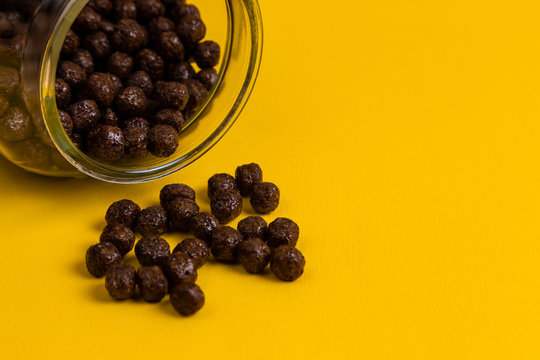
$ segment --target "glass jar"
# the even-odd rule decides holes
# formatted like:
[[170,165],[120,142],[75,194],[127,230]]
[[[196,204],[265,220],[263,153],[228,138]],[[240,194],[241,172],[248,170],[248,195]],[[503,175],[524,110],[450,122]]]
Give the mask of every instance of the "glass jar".
[[[222,49],[222,58],[218,67],[219,80],[202,107],[186,121],[179,138],[180,145],[175,154],[167,158],[148,157],[141,159],[110,164],[89,157],[74,146],[61,125],[55,102],[55,82],[57,65],[64,39],[73,22],[88,0],[0,0],[0,153],[13,163],[31,172],[52,176],[71,177],[89,176],[105,181],[121,183],[132,183],[152,180],[180,170],[202,156],[220,140],[232,125],[245,105],[256,81],[262,54],[262,19],[257,0],[193,0],[207,26],[207,38],[218,42]],[[6,131],[1,126],[15,126],[18,131]]]

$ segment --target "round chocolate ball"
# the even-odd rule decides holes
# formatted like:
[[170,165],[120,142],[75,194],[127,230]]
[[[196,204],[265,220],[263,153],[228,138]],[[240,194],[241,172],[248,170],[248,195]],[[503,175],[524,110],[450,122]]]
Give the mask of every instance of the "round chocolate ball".
[[269,246],[274,249],[282,245],[288,245],[295,246],[299,238],[299,226],[292,220],[287,218],[279,217],[270,223],[266,231],[265,237]]
[[210,206],[212,214],[218,219],[221,224],[226,224],[232,221],[236,218],[241,214],[243,205],[243,201],[241,196],[238,190],[228,190],[220,189],[215,192],[213,198],[211,199]]
[[168,125],[155,125],[150,129],[149,134],[149,145],[148,143],[149,150],[152,154],[158,157],[167,157],[173,154],[177,150],[178,146],[178,135],[176,131],[172,126]]
[[204,265],[207,261],[210,255],[210,250],[207,244],[203,240],[191,238],[188,238],[179,243],[173,250],[173,253],[178,252],[182,252],[190,258],[194,264],[197,269]]
[[144,111],[146,104],[147,100],[144,91],[138,87],[127,87],[121,91],[119,95],[116,98],[116,108],[118,112],[121,116],[129,117],[133,117],[142,115]]
[[181,252],[175,252],[169,256],[167,260],[163,266],[164,271],[168,279],[169,283],[169,287],[171,288],[175,285],[188,282],[192,283],[196,281],[197,277],[197,271],[195,266],[192,260],[185,254]]
[[196,195],[195,191],[189,186],[184,184],[170,184],[165,186],[164,186],[160,192],[160,202],[162,207],[166,209],[170,203],[178,198],[182,198],[191,200],[195,201]]
[[130,200],[125,199],[118,201],[114,202],[108,209],[106,213],[105,219],[108,225],[119,224],[124,225],[132,229],[135,227],[137,217],[141,209],[136,203]]
[[220,46],[216,42],[212,41],[205,41],[198,44],[195,50],[194,55],[195,60],[198,66],[202,69],[211,68],[215,66],[219,63],[220,55]]
[[189,223],[192,217],[199,213],[199,207],[195,201],[189,199],[183,198],[176,198],[169,203],[167,207],[167,213],[169,221],[169,226],[171,230],[176,231],[187,232],[189,229]]
[[240,243],[244,240],[242,235],[238,231],[231,227],[227,226],[219,226],[213,231],[212,238],[212,245],[211,252],[215,259],[219,261],[232,263],[237,261],[237,248]]
[[137,272],[136,281],[143,299],[145,302],[158,302],[168,293],[168,281],[160,266],[141,266]]
[[275,250],[272,256],[270,264],[271,271],[280,279],[284,281],[293,281],[300,277],[303,274],[305,265],[305,259],[301,252],[293,246],[285,245]]
[[264,240],[265,238],[265,233],[267,229],[267,223],[262,217],[258,216],[249,216],[240,221],[237,226],[238,231],[242,234],[245,239],[258,238]]
[[110,243],[99,243],[88,248],[86,255],[86,265],[88,270],[90,274],[97,278],[102,277],[106,274],[107,271],[112,265],[120,263],[122,256],[118,249]]
[[252,273],[261,273],[266,267],[270,261],[271,251],[267,244],[262,240],[258,238],[251,238],[240,243],[237,250],[238,254],[238,260],[247,272]]
[[167,231],[167,216],[166,212],[164,208],[160,206],[151,206],[139,212],[137,219],[137,231],[141,234],[145,236],[157,236],[162,234]]
[[97,104],[94,100],[81,100],[70,105],[67,109],[67,111],[71,117],[74,125],[74,130],[79,133],[84,132],[92,128],[97,125],[101,117],[101,113],[99,108]]
[[135,269],[130,264],[115,264],[107,270],[105,286],[111,297],[116,300],[125,300],[131,298],[135,292],[136,287],[136,283],[135,279],[136,275]]
[[266,214],[271,212],[275,210],[279,205],[280,197],[280,193],[279,189],[275,184],[268,182],[260,182],[253,185],[250,202],[253,208],[257,213]]
[[263,178],[263,174],[262,170],[259,165],[255,163],[251,163],[237,167],[235,174],[236,183],[238,188],[243,196],[250,196],[252,192],[253,186],[257,183],[261,182]]
[[115,224],[111,225],[107,225],[104,229],[100,237],[100,243],[110,243],[114,245],[118,250],[123,257],[132,250],[135,242],[135,235],[133,231],[127,227],[123,225],[119,224]]
[[204,294],[198,285],[191,283],[182,283],[174,286],[170,293],[170,301],[175,310],[180,314],[184,316],[189,316],[194,314],[200,310],[204,306],[205,300]]
[[208,246],[211,246],[212,234],[219,224],[218,219],[210,213],[206,212],[203,212],[196,215],[191,218],[189,226],[189,230],[199,239],[205,241]]
[[112,43],[115,48],[122,52],[131,53],[135,52],[145,47],[148,41],[148,35],[147,30],[133,19],[120,19],[116,25],[116,29],[112,36]]
[[167,241],[158,236],[143,236],[143,238],[136,243],[135,248],[135,253],[138,260],[141,265],[146,266],[154,266],[152,265],[162,266],[166,263],[169,257],[170,253],[170,247]]
[[123,157],[124,153],[125,142],[123,133],[121,129],[117,127],[108,125],[98,125],[88,132],[86,143],[86,150],[92,155],[102,160],[109,161],[115,161],[119,160]]
[[69,86],[63,79],[57,78],[55,82],[55,89],[56,103],[58,108],[62,109],[66,107],[69,103],[71,99],[71,90]]
[[227,190],[233,190],[237,189],[235,179],[231,175],[224,173],[216,174],[209,178],[208,183],[208,196],[211,200],[213,198],[216,191],[220,189]]

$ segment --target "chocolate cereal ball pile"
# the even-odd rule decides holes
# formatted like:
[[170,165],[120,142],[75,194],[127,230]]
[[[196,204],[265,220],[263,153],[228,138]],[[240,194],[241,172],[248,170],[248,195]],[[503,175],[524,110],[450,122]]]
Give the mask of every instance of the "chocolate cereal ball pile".
[[[186,184],[171,184],[164,187],[159,194],[159,204],[143,209],[131,200],[121,200],[114,203],[108,208],[105,218],[107,225],[102,232],[99,243],[90,247],[86,254],[86,265],[89,272],[97,278],[105,276],[105,287],[112,298],[118,300],[140,298],[147,302],[160,302],[168,293],[171,304],[178,313],[184,316],[192,315],[204,306],[205,294],[196,283],[199,269],[208,262],[211,256],[218,262],[229,264],[240,264],[248,273],[261,274],[270,263],[270,271],[279,279],[285,281],[294,281],[303,274],[306,259],[296,247],[299,237],[299,226],[291,219],[279,217],[268,224],[261,216],[249,216],[239,221],[236,229],[227,224],[242,214],[243,196],[249,196],[253,208],[257,213],[266,214],[276,209],[279,203],[280,192],[275,184],[263,182],[263,174],[259,165],[253,163],[237,167],[235,178],[227,174],[216,174],[208,180],[208,195],[211,201],[211,212],[202,212],[196,201],[196,192]],[[191,232],[191,236],[178,243],[172,250],[168,242],[162,236],[168,232]],[[121,261],[133,249],[140,265],[138,269]],[[142,237],[136,242],[136,233]]]
[[[220,46],[211,40],[204,41],[206,27],[197,8],[180,0],[90,0],[81,12],[68,32],[62,48],[55,85],[57,106],[62,123],[67,134],[75,145],[84,152],[102,161],[113,161],[146,157],[148,153],[158,157],[169,157],[178,149],[178,136],[184,124],[184,119],[194,113],[204,102],[217,81],[218,77],[215,67],[220,60]],[[195,71],[194,62],[199,70]]]

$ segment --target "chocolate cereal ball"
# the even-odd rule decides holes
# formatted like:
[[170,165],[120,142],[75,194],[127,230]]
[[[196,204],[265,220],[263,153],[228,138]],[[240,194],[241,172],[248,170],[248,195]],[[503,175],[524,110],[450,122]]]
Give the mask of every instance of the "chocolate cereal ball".
[[206,243],[202,240],[198,239],[188,238],[179,243],[173,250],[173,253],[178,252],[182,252],[190,258],[194,264],[196,268],[202,267],[207,261],[210,255],[210,250]]
[[137,231],[145,236],[155,236],[163,234],[167,231],[167,214],[164,208],[160,206],[152,206],[140,211],[137,217]]
[[194,314],[200,310],[204,306],[205,298],[204,294],[198,285],[191,283],[182,283],[174,286],[170,293],[170,301],[172,305],[177,312],[183,316],[189,316]]
[[130,159],[141,158],[147,156],[148,152],[147,143],[148,145],[148,131],[141,128],[135,127],[128,127],[123,130],[125,144],[124,153],[124,157]]
[[177,198],[169,203],[167,207],[167,213],[169,221],[169,226],[171,230],[186,232],[189,230],[189,222],[191,218],[199,213],[199,207],[195,201],[189,199],[181,198]]
[[110,55],[112,50],[110,42],[108,37],[103,31],[99,31],[89,35],[84,38],[82,42],[84,47],[92,54],[94,58],[99,59],[104,59]]
[[232,263],[237,261],[237,248],[240,243],[244,240],[242,235],[238,231],[231,227],[227,226],[219,226],[213,231],[212,238],[212,245],[211,252],[215,259],[219,261]]
[[149,134],[149,145],[148,143],[149,150],[152,154],[158,157],[167,157],[171,155],[175,152],[178,147],[178,135],[176,131],[172,126],[166,125],[156,125],[150,129]]
[[180,38],[176,32],[172,31],[168,31],[166,32],[162,32],[157,40],[157,47],[158,51],[163,58],[167,61],[173,62],[183,60],[185,54],[185,50]]
[[96,31],[99,29],[99,25],[101,21],[101,16],[97,13],[89,6],[85,6],[74,21],[73,26],[76,30],[87,33]]
[[148,35],[147,30],[133,19],[120,19],[116,25],[116,30],[112,36],[112,43],[115,48],[122,52],[131,53],[135,52],[145,47],[148,41]]
[[189,99],[185,109],[187,113],[191,114],[201,106],[209,95],[208,91],[204,85],[197,80],[191,79],[185,81],[185,84],[188,89]]
[[128,77],[132,73],[134,66],[134,62],[133,58],[129,55],[125,53],[121,52],[114,52],[109,58],[107,62],[107,71],[118,76],[120,79],[124,79]]
[[258,216],[249,216],[239,222],[237,226],[238,231],[242,234],[245,239],[258,238],[263,240],[265,239],[265,235],[267,228],[267,223],[262,217]]
[[87,75],[85,71],[82,67],[71,61],[62,61],[59,68],[57,72],[57,76],[65,81],[71,88],[75,88],[80,87],[87,78]]
[[269,246],[274,249],[282,245],[296,246],[299,236],[299,228],[297,224],[293,221],[287,218],[279,217],[269,224],[265,235]]
[[137,16],[137,6],[133,0],[115,0],[114,5],[114,12],[117,19],[135,19]]
[[237,189],[231,190],[225,190],[221,189],[215,192],[210,204],[212,214],[218,219],[221,224],[226,224],[232,221],[240,215],[242,211],[243,202],[240,194]]
[[157,81],[163,79],[165,70],[165,65],[163,59],[155,52],[149,49],[144,49],[136,56],[135,60],[137,69],[144,71],[149,75],[153,81]]
[[136,288],[136,280],[135,282],[136,274],[135,269],[130,264],[115,264],[108,269],[106,276],[105,286],[110,296],[116,300],[125,300],[132,297]]
[[168,70],[169,80],[182,83],[189,79],[193,79],[196,77],[196,73],[194,69],[189,62],[182,62],[178,63],[174,63],[170,65]]
[[142,71],[137,71],[129,76],[126,83],[127,87],[132,87],[132,86],[141,88],[145,94],[147,98],[152,96],[154,90],[154,86],[151,78],[146,72],[141,70]]
[[261,182],[253,185],[250,202],[254,210],[258,213],[265,214],[269,213],[273,211],[278,207],[280,199],[280,193],[279,189],[275,184],[268,182]]
[[182,115],[181,111],[174,109],[161,109],[155,116],[154,121],[156,124],[169,125],[176,129],[179,133],[182,128],[184,121],[183,115]]
[[138,214],[141,210],[139,206],[134,202],[128,199],[124,199],[119,201],[114,202],[108,209],[106,213],[105,219],[108,225],[119,224],[124,225],[132,229],[135,227]]
[[212,68],[208,68],[202,70],[198,72],[196,78],[200,83],[204,85],[207,90],[210,91],[214,86],[217,82],[218,78],[218,74],[216,70]]
[[77,50],[79,48],[80,42],[79,36],[72,30],[71,29],[67,32],[61,51],[61,55],[64,56],[68,57],[73,55]]
[[69,114],[61,110],[58,110],[58,115],[61,123],[67,135],[70,136],[73,132],[73,122]]
[[144,266],[139,268],[136,275],[136,281],[143,299],[145,302],[158,302],[168,293],[168,281],[160,266]]
[[120,123],[119,119],[116,113],[110,108],[106,108],[104,113],[101,118],[100,123],[103,125],[107,125],[119,127]]
[[236,182],[238,188],[243,196],[249,196],[251,195],[254,184],[261,182],[263,178],[262,170],[258,164],[252,163],[237,167],[235,174]]
[[214,67],[219,63],[220,55],[220,46],[216,42],[212,41],[205,41],[198,44],[195,50],[194,55],[195,60],[197,64],[201,69],[210,68]]
[[166,209],[172,201],[178,198],[182,198],[191,200],[195,202],[196,195],[195,191],[189,186],[184,184],[170,184],[165,186],[164,186],[160,192],[160,203],[162,207]]
[[183,44],[188,48],[192,48],[201,40],[205,37],[206,33],[206,27],[200,17],[194,16],[186,16],[181,18],[180,17],[176,30],[180,37]]
[[252,238],[240,243],[237,250],[238,254],[238,260],[247,272],[252,273],[261,273],[266,267],[270,261],[271,251],[267,244],[262,240],[258,238]]
[[33,126],[30,117],[23,110],[18,107],[12,107],[6,111],[4,115],[0,119],[0,138],[4,140],[11,141],[20,141],[28,138],[32,135],[33,131]]
[[97,125],[101,116],[101,113],[97,104],[94,100],[82,100],[72,104],[68,107],[67,111],[70,115],[73,121],[74,127],[75,132],[84,132]]
[[55,91],[56,101],[57,107],[62,109],[66,107],[68,105],[71,100],[71,90],[69,86],[63,79],[57,78],[55,82]]
[[235,179],[231,175],[224,173],[216,174],[209,178],[208,183],[208,196],[211,200],[213,198],[216,191],[220,189],[227,190],[233,190],[237,189]]
[[120,263],[122,255],[115,246],[110,243],[100,243],[90,247],[86,253],[86,265],[88,270],[90,274],[97,278],[102,277],[106,274],[107,271],[112,265]]
[[106,107],[110,106],[114,100],[115,96],[114,89],[114,85],[111,78],[109,74],[96,72],[91,75],[88,79],[87,88],[89,96],[96,101],[97,104],[101,106]]
[[95,64],[94,59],[92,55],[88,50],[84,49],[78,49],[75,53],[72,59],[73,62],[81,67],[87,75],[91,75],[94,71],[95,67]]
[[168,242],[158,236],[143,236],[143,238],[136,243],[135,248],[135,253],[138,260],[141,265],[146,266],[151,266],[156,265],[160,266],[165,265],[170,254],[170,248]]
[[174,108],[179,110],[183,110],[187,105],[189,96],[187,87],[181,83],[173,82],[169,82],[159,81],[155,83],[155,88],[154,95],[156,100],[160,103],[162,107],[167,108]]
[[305,264],[305,259],[301,252],[293,246],[284,245],[276,249],[273,254],[270,264],[271,271],[280,279],[284,281],[293,281],[300,277],[303,273]]
[[163,268],[169,282],[169,287],[179,284],[184,283],[192,283],[196,281],[197,277],[197,271],[195,266],[192,260],[185,254],[181,252],[175,252],[169,256]]
[[123,133],[121,129],[117,127],[108,125],[98,125],[88,132],[86,143],[86,148],[90,154],[102,160],[109,161],[114,161],[119,160],[123,157],[124,153],[125,142]]
[[135,243],[135,235],[133,231],[127,227],[123,225],[119,224],[115,224],[111,225],[107,225],[104,229],[100,237],[100,243],[110,243],[114,245],[118,250],[124,257],[128,252],[132,250]]
[[189,230],[199,239],[205,241],[208,246],[211,246],[212,236],[213,232],[217,227],[219,223],[216,217],[211,214],[207,212],[203,212],[191,217],[189,225]]
[[133,116],[139,116],[143,114],[147,100],[143,90],[137,87],[127,87],[120,92],[116,99],[116,108],[118,113],[122,116],[130,117]]

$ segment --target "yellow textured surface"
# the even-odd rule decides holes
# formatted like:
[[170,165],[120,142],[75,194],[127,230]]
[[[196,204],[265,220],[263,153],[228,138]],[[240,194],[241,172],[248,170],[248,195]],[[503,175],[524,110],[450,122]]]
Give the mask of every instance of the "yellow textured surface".
[[[89,180],[57,180],[26,174],[0,159],[1,232],[0,249],[0,358],[124,358],[205,358],[270,359],[274,358],[451,359],[531,359],[540,357],[540,212],[539,169],[540,147],[540,3],[536,1],[261,1],[266,34],[262,72],[252,98],[236,125],[217,147],[183,172],[154,183],[134,186],[117,186]],[[302,226],[299,247],[308,259],[305,275],[293,284],[276,281],[271,275],[250,276],[237,267],[211,264],[200,270],[199,283],[207,295],[206,307],[193,318],[178,317],[166,300],[157,306],[132,301],[117,304],[109,299],[101,281],[87,276],[83,261],[86,248],[97,241],[107,205],[123,197],[132,198],[144,206],[155,204],[159,189],[168,182],[184,182],[195,187],[203,209],[208,210],[204,183],[213,172],[233,172],[236,165],[253,161],[261,163],[267,179],[281,186],[283,203],[267,220],[283,215],[294,219]],[[173,245],[184,237],[176,233],[167,238]]]

